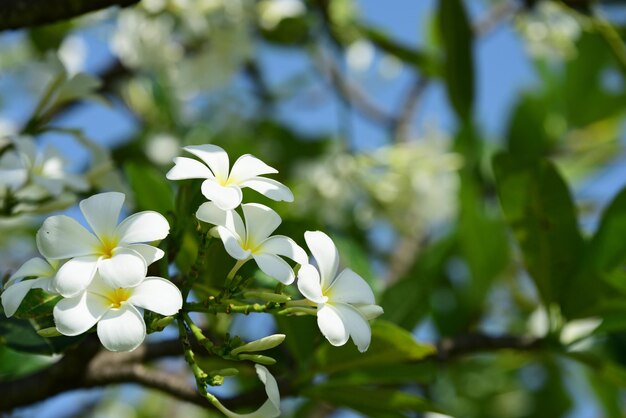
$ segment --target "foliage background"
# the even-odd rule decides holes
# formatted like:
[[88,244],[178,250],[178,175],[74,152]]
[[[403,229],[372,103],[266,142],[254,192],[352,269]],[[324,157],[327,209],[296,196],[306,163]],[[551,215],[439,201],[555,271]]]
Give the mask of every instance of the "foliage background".
[[[278,329],[289,334],[273,373],[289,385],[284,416],[435,416],[434,411],[462,417],[619,417],[624,415],[626,284],[624,274],[626,222],[624,139],[626,52],[622,38],[625,8],[617,2],[473,1],[372,2],[347,0],[292,2],[145,0],[132,8],[105,11],[53,25],[4,33],[0,38],[0,127],[5,135],[21,132],[34,135],[41,146],[55,143],[70,160],[69,169],[89,177],[93,191],[113,189],[130,193],[134,210],[154,209],[180,217],[175,233],[184,240],[175,263],[181,271],[189,268],[198,248],[193,223],[185,222],[181,202],[194,207],[162,178],[181,145],[211,142],[222,146],[233,156],[251,152],[279,169],[281,179],[295,191],[295,204],[271,204],[284,218],[281,232],[301,242],[304,230],[325,229],[338,243],[344,262],[371,282],[386,313],[373,327],[375,340],[368,354],[359,358],[352,346],[331,350],[310,320],[261,316],[223,318],[207,325],[218,335],[228,331],[252,340]],[[14,416],[211,416],[211,412],[132,385],[65,394],[39,405],[14,412]],[[45,366],[55,359],[28,353],[57,350],[34,334],[28,322],[3,321],[0,373],[4,382]],[[34,250],[33,236],[42,218],[7,206],[0,224],[1,272],[14,271]],[[75,96],[44,114],[34,110],[51,79],[61,70],[45,57],[57,52],[68,72],[83,70],[101,80],[101,86],[72,86]],[[248,379],[232,379],[214,393],[227,397],[247,389]],[[210,262],[225,257],[213,253],[205,273],[210,281],[231,268]],[[173,373],[185,373],[184,361],[169,359],[157,365]],[[168,329],[153,338],[173,338],[176,332]],[[97,92],[104,102],[83,99]],[[96,161],[90,147],[106,157]]]

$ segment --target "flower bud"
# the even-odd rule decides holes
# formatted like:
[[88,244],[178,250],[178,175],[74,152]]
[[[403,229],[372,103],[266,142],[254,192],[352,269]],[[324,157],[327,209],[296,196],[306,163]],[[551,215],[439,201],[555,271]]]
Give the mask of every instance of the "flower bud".
[[210,376],[223,376],[225,377],[234,376],[238,375],[239,371],[238,369],[234,368],[227,368],[223,369],[215,370],[209,373]]
[[240,354],[239,356],[238,354],[238,359],[243,360],[249,360],[254,362],[257,363],[265,365],[272,365],[276,363],[276,360],[270,357],[262,355],[256,354]]
[[163,329],[169,325],[175,318],[172,316],[166,316],[166,317],[159,319],[155,324],[157,329]]
[[61,336],[63,335],[55,328],[57,327],[50,327],[48,328],[44,328],[37,331],[37,334],[45,338],[49,338]]
[[285,338],[285,334],[274,334],[251,342],[235,348],[236,349],[231,350],[231,355],[238,355],[239,353],[250,352],[255,352],[268,350],[273,348],[279,345],[283,342]]

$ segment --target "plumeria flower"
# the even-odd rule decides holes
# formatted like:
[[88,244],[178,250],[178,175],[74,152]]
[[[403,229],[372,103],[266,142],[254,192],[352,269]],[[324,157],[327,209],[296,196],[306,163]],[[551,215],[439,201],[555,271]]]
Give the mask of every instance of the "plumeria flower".
[[35,142],[27,137],[18,137],[12,141],[14,149],[3,156],[0,166],[0,177],[5,177],[12,188],[24,187],[17,193],[21,196],[36,199],[48,196],[59,196],[64,190],[83,191],[89,187],[87,182],[79,175],[66,172],[63,168],[68,164],[57,149],[49,145],[45,147],[42,151],[38,151]]
[[200,220],[216,226],[215,230],[221,239],[229,255],[238,260],[243,261],[254,259],[261,271],[285,284],[291,284],[295,279],[295,275],[290,265],[278,256],[290,258],[300,264],[305,264],[308,260],[307,253],[290,238],[280,235],[270,236],[282,222],[279,215],[271,209],[263,205],[252,203],[242,205],[245,223],[237,212],[233,210],[224,211],[212,202],[202,203],[195,216]]
[[[51,294],[57,293],[54,288],[52,279],[56,273],[59,265],[58,260],[47,261],[41,258],[36,257],[25,262],[8,280],[1,296],[2,305],[6,316],[11,317],[17,310],[25,297],[30,290],[39,288]],[[27,278],[33,278],[35,279],[24,280]]]
[[293,195],[289,189],[278,181],[260,176],[279,172],[250,154],[243,155],[237,159],[229,173],[229,156],[222,148],[214,145],[206,144],[205,145],[189,146],[182,148],[203,160],[204,164],[192,158],[180,157],[174,159],[175,165],[166,175],[167,179],[174,180],[193,179],[197,178],[204,179],[201,190],[205,197],[213,202],[218,207],[223,210],[230,210],[239,206],[242,201],[242,188],[251,188],[273,200],[293,202]]
[[110,192],[95,195],[80,202],[80,209],[93,232],[89,231],[72,218],[63,215],[48,217],[37,234],[37,245],[42,255],[49,259],[69,259],[58,271],[53,282],[58,292],[65,297],[74,296],[86,288],[98,271],[104,281],[112,287],[121,288],[136,286],[146,277],[147,266],[163,257],[163,251],[146,243],[165,238],[169,232],[169,224],[161,214],[153,211],[140,212],[130,216],[118,224],[118,220],[125,197],[122,193]]
[[142,343],[146,335],[146,326],[140,308],[146,309],[167,316],[176,314],[182,307],[182,296],[180,291],[174,284],[167,280],[159,277],[147,277],[138,285],[134,287],[119,287],[111,286],[96,274],[87,289],[75,296],[63,299],[56,304],[53,310],[53,314],[57,330],[62,334],[68,336],[75,336],[84,333],[97,324],[97,334],[103,346],[111,351],[132,351]]
[[322,333],[332,345],[337,346],[345,345],[350,336],[361,353],[368,349],[371,339],[371,330],[368,321],[375,318],[383,313],[383,309],[375,303],[374,295],[368,284],[358,274],[347,268],[337,275],[339,263],[339,255],[336,247],[332,240],[324,233],[320,231],[306,231],[305,240],[317,263],[318,269],[309,264],[302,266],[298,273],[298,287],[301,293],[309,300],[317,305],[317,323]]
[[258,377],[265,386],[265,390],[267,394],[268,398],[260,408],[253,412],[245,414],[238,414],[229,410],[215,399],[214,404],[223,414],[230,418],[274,418],[280,416],[280,394],[276,380],[266,367],[257,364],[255,367]]

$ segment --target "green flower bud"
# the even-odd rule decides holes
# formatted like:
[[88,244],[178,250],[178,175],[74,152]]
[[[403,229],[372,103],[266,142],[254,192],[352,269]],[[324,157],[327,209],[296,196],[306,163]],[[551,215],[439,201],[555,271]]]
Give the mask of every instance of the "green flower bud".
[[61,336],[63,335],[55,328],[57,327],[50,327],[48,328],[44,328],[37,331],[37,334],[45,338],[49,338]]
[[246,344],[245,344],[230,351],[232,355],[238,355],[239,353],[250,352],[255,352],[268,350],[273,348],[281,344],[284,340],[286,336],[283,334],[274,334]]
[[223,377],[235,376],[239,373],[238,369],[232,368],[226,368],[224,369],[215,370],[211,372],[210,371],[210,376],[225,376]]
[[262,355],[256,354],[240,354],[239,356],[238,354],[238,359],[243,360],[249,360],[254,362],[257,363],[265,365],[272,365],[276,363],[276,360],[270,357]]
[[245,298],[260,299],[270,302],[283,303],[290,301],[291,297],[283,294],[279,294],[270,292],[263,292],[249,291],[244,294]]

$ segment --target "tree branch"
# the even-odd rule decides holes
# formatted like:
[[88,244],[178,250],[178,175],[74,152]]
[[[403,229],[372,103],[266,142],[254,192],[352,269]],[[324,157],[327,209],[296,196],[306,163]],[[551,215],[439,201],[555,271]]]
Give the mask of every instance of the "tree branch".
[[443,338],[437,345],[437,353],[434,355],[438,360],[445,361],[455,357],[481,352],[508,349],[522,351],[533,351],[545,347],[545,341],[534,337],[516,336],[491,336],[479,333],[462,335],[451,338]]
[[125,7],[137,3],[139,0],[0,0],[0,30],[15,29],[48,24],[82,15],[91,12],[113,6]]

